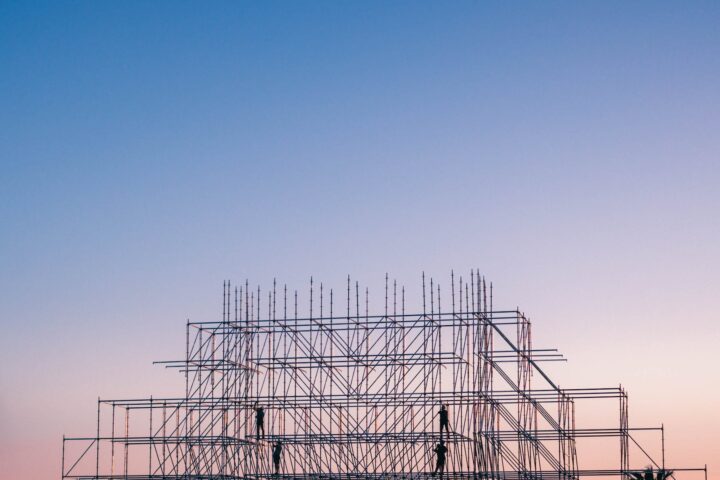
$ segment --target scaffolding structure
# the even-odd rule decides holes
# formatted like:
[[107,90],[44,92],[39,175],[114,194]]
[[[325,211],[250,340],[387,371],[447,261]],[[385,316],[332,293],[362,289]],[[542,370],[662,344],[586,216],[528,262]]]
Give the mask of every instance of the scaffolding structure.
[[[623,388],[559,388],[539,366],[541,362],[564,361],[555,349],[533,348],[530,321],[518,310],[493,310],[492,287],[476,270],[464,279],[451,274],[451,289],[442,298],[439,284],[422,276],[422,312],[406,313],[405,288],[385,276],[384,305],[380,313],[370,314],[369,293],[349,278],[340,295],[310,281],[308,313],[299,315],[298,294],[274,283],[268,292],[244,286],[223,286],[223,312],[221,321],[186,323],[186,359],[156,363],[181,371],[185,381],[184,395],[174,398],[98,399],[96,433],[92,437],[63,438],[62,479],[323,479],[433,478],[437,445],[442,442],[447,448],[447,462],[437,475],[451,479],[574,480],[584,476],[624,478],[650,464],[664,469],[664,428],[631,428],[628,419],[628,397]],[[577,447],[579,438],[616,438],[619,461],[600,469],[580,469]],[[617,424],[606,428],[576,428],[575,402],[590,399],[617,402]],[[662,459],[657,463],[632,435],[639,431],[654,431],[663,437]],[[442,405],[448,410],[449,428],[441,431],[438,413]],[[634,468],[630,462],[631,446],[644,454]],[[706,468],[672,468],[676,472],[707,472]],[[264,411],[263,431],[258,431],[258,410]],[[273,460],[273,449],[280,443],[282,448]]]

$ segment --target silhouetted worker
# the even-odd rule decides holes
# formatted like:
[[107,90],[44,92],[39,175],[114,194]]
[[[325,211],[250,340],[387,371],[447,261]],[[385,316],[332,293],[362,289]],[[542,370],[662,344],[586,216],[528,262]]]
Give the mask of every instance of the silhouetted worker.
[[278,474],[280,469],[280,464],[282,449],[282,444],[279,440],[274,446],[272,454],[272,457],[275,469],[275,474]]
[[265,413],[263,408],[264,407],[260,406],[256,408],[256,413],[255,411],[256,421],[256,429],[257,439],[263,438],[265,433],[264,428],[264,419]]
[[446,461],[446,454],[448,450],[445,446],[444,442],[441,438],[439,443],[433,451],[436,453],[437,457],[436,466],[434,471],[433,476],[439,471],[441,477],[443,474]]
[[442,436],[443,427],[449,436],[449,419],[448,412],[445,405],[442,404],[439,413],[438,411],[440,426],[440,433]]

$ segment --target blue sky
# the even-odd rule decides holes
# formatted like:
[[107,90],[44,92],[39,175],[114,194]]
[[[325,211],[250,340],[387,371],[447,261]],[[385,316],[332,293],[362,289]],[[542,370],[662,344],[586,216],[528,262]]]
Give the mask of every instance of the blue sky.
[[[720,5],[716,2],[235,2],[206,4],[190,2],[3,2],[0,6],[0,318],[3,327],[0,380],[1,394],[0,421],[12,435],[56,449],[58,436],[83,422],[91,426],[94,398],[175,388],[149,361],[181,353],[183,319],[215,318],[224,278],[268,283],[274,276],[302,288],[311,274],[339,287],[348,272],[379,291],[386,271],[415,286],[423,269],[445,279],[450,269],[479,268],[498,285],[498,302],[507,307],[521,306],[536,322],[535,333],[550,346],[560,346],[570,357],[565,383],[583,382],[583,369],[608,348],[622,359],[597,372],[599,383],[631,382],[654,423],[673,416],[672,399],[651,408],[652,391],[670,381],[693,387],[711,376],[709,349],[719,341],[716,301],[720,267],[720,192]],[[645,341],[654,352],[672,347],[683,361],[657,359],[654,365],[633,349]],[[704,462],[720,453],[712,444],[701,451],[681,451],[683,460]],[[26,399],[50,389],[58,393],[58,405],[52,408]],[[678,439],[691,438],[702,427],[677,419]],[[716,390],[688,408],[708,413],[720,393]],[[23,453],[23,443],[3,434],[3,450]],[[37,474],[56,471],[55,457],[34,467]],[[638,366],[634,374],[624,366],[625,358]]]

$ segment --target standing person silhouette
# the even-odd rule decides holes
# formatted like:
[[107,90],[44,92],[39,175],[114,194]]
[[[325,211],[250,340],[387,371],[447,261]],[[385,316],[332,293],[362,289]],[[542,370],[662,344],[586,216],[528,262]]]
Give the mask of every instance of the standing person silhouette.
[[433,451],[436,453],[437,457],[435,471],[431,474],[434,476],[439,470],[441,478],[443,474],[446,461],[446,454],[448,450],[445,446],[444,442],[441,437],[440,441]]
[[282,444],[279,440],[273,447],[272,457],[275,469],[275,475],[279,474],[280,467],[280,463],[282,451]]
[[449,436],[449,417],[446,405],[443,404],[438,412],[440,425],[440,435],[442,436],[443,427],[445,430],[447,435]]
[[255,411],[256,421],[256,434],[258,440],[265,435],[264,426],[264,418],[265,414],[264,410],[262,406],[258,406]]

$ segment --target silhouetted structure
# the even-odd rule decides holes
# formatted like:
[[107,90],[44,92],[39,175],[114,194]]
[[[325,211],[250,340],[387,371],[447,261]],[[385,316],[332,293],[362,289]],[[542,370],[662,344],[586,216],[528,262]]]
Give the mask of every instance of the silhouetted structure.
[[[296,293],[273,285],[269,292],[224,284],[222,320],[186,323],[186,351],[184,360],[157,362],[182,373],[186,389],[179,397],[98,401],[97,430],[93,437],[63,438],[62,479],[201,479],[234,478],[341,479],[420,478],[438,472],[452,479],[557,480],[592,476],[621,477],[642,472],[648,461],[643,448],[634,468],[630,465],[630,449],[636,432],[664,430],[629,428],[626,392],[621,388],[559,388],[540,367],[540,362],[563,360],[556,350],[533,348],[530,322],[519,310],[493,310],[492,287],[474,270],[466,279],[451,277],[450,287],[442,298],[439,286],[424,276],[416,313],[406,312],[406,290],[385,277],[384,300],[371,315],[368,290],[348,280],[340,302],[335,292],[310,283],[309,298],[301,302]],[[575,401],[617,401],[618,424],[607,428],[576,428]],[[606,469],[579,469],[577,447],[578,440],[615,438],[619,455]],[[300,314],[299,303],[308,305],[308,313]],[[436,406],[445,405],[444,414]]]

